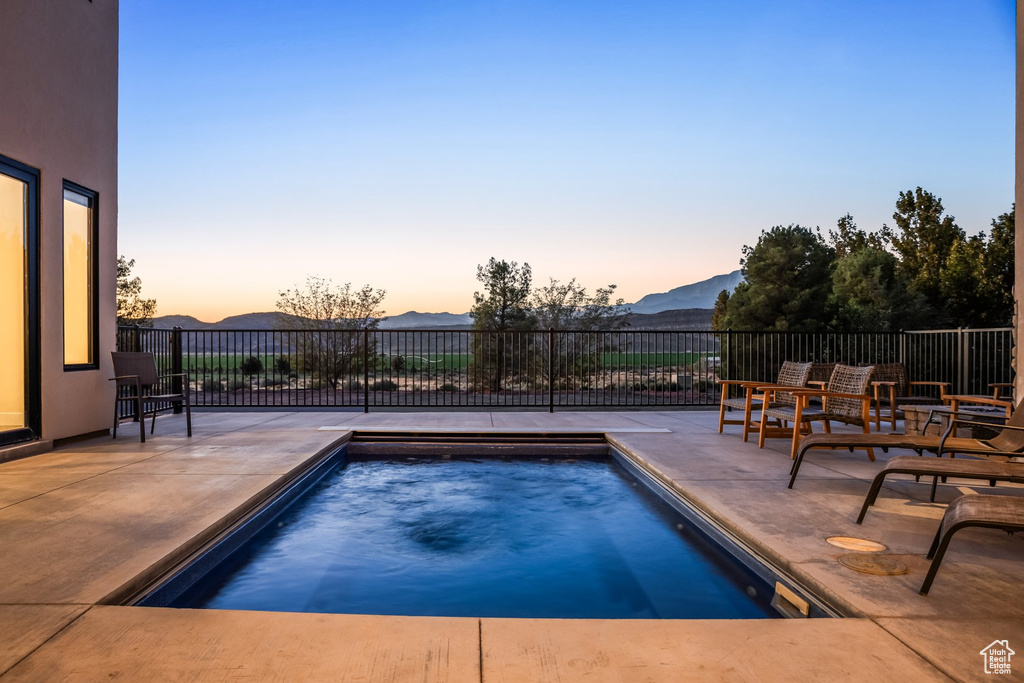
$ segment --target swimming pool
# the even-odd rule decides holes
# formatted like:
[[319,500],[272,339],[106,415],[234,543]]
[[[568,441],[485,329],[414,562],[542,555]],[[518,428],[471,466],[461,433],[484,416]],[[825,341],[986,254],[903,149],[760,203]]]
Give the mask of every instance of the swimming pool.
[[342,453],[313,485],[231,552],[221,552],[168,582],[137,604],[197,608],[438,616],[569,618],[764,618],[779,615],[771,606],[772,584],[732,558],[615,459],[457,458],[347,459]]

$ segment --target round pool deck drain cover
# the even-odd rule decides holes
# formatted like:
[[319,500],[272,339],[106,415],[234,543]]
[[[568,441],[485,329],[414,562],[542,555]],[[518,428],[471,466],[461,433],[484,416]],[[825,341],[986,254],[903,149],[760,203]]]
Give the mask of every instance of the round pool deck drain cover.
[[870,540],[844,536],[833,536],[826,539],[829,544],[843,549],[861,552],[881,552],[887,550],[886,546],[880,543]]
[[851,553],[839,556],[838,561],[845,566],[858,572],[867,574],[893,576],[907,573],[908,569],[905,564],[890,557],[870,554]]

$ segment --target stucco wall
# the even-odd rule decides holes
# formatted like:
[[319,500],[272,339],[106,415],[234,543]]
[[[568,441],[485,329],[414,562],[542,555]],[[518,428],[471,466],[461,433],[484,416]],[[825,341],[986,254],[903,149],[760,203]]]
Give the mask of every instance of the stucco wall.
[[[117,165],[118,0],[3,0],[0,4],[0,154],[40,169],[41,295],[42,439],[58,439],[111,427],[113,390],[108,379],[112,375],[109,355],[114,345],[116,260]],[[63,371],[62,238],[62,182],[66,179],[98,192],[99,288],[99,370],[71,372]]]
[[[1024,99],[1024,68],[1022,68],[1022,50],[1024,50],[1024,15],[1020,10],[1020,3],[1018,3],[1016,21],[1016,101],[1015,150],[1015,204],[1024,207],[1024,111],[1022,111],[1022,99]],[[1015,400],[1020,400],[1024,395],[1024,375],[1020,362],[1022,356],[1020,344],[1024,339],[1024,306],[1021,301],[1024,291],[1024,227],[1016,227],[1015,232],[1015,267],[1014,312],[1015,340],[1014,338]]]

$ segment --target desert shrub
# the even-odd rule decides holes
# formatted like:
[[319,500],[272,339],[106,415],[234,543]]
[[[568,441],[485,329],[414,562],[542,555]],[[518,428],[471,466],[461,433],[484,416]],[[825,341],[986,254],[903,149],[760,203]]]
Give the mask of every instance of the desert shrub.
[[392,371],[399,373],[405,370],[407,365],[405,356],[400,355],[395,355],[391,357],[390,366]]
[[444,383],[439,387],[439,391],[444,392],[456,392],[459,390],[457,386],[451,383]]
[[208,392],[219,392],[222,388],[222,384],[220,380],[211,378],[205,378],[202,383],[202,390]]
[[399,388],[397,383],[389,379],[374,381],[370,386],[371,391],[394,391]]
[[358,380],[353,379],[348,381],[345,385],[345,388],[350,391],[358,391],[363,389],[363,384]]
[[285,384],[284,380],[278,378],[272,377],[268,377],[262,382],[262,386],[267,387],[274,387],[281,386]]
[[227,391],[237,391],[244,388],[246,388],[250,385],[248,383],[242,380],[238,379],[231,379],[226,382],[226,387]]
[[283,355],[276,358],[273,367],[275,373],[292,376],[292,366],[289,357]]

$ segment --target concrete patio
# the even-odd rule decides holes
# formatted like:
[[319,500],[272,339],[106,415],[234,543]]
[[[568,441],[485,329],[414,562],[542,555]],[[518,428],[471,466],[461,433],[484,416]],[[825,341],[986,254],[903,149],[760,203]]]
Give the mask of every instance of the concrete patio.
[[[0,669],[3,681],[105,680],[545,681],[814,680],[969,680],[986,678],[980,650],[996,640],[1008,640],[1010,648],[1024,648],[1024,540],[991,529],[959,532],[928,597],[917,594],[928,564],[924,557],[946,502],[962,493],[979,492],[1021,495],[1022,489],[953,482],[940,487],[939,503],[928,503],[929,483],[894,477],[861,527],[853,523],[871,478],[888,455],[871,464],[863,452],[816,452],[809,455],[794,489],[788,490],[789,443],[775,439],[764,451],[739,439],[737,427],[717,434],[717,412],[667,412],[466,413],[197,412],[194,438],[186,438],[181,417],[159,417],[156,436],[141,445],[130,427],[118,436],[75,443],[45,454],[0,464],[0,571],[6,579],[0,586]],[[610,441],[668,479],[689,500],[851,618],[803,620],[712,621],[522,620],[267,613],[121,607],[110,603],[164,570],[345,435],[347,429],[418,427],[461,430],[568,429],[606,431]],[[857,573],[836,562],[846,552],[824,541],[835,534],[877,540],[910,569],[904,576],[876,576]],[[1014,673],[1024,672],[1024,650]]]

